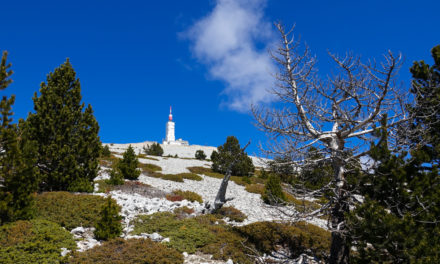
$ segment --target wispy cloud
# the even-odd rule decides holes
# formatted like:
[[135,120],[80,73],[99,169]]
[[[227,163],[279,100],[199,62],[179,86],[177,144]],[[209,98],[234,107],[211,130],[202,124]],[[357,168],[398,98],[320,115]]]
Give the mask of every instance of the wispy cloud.
[[211,77],[225,82],[226,86],[223,92],[228,99],[224,102],[229,108],[239,111],[248,111],[251,104],[268,103],[274,99],[267,91],[273,86],[273,80],[272,74],[275,68],[267,50],[273,41],[273,33],[271,24],[264,19],[263,11],[266,0],[217,0],[213,11],[195,23],[185,34],[191,41],[191,49],[196,58],[208,67]]

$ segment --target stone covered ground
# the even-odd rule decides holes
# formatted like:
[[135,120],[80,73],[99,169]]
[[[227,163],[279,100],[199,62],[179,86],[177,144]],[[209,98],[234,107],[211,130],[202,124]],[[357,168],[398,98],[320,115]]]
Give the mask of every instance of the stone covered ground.
[[[177,182],[150,177],[145,174],[141,174],[138,180],[143,183],[148,185],[148,187],[137,188],[133,187],[127,188],[120,187],[107,193],[98,193],[97,183],[95,187],[95,195],[105,196],[110,195],[121,207],[121,214],[123,218],[123,238],[137,238],[148,237],[156,241],[168,241],[170,238],[164,238],[156,233],[133,236],[129,234],[134,228],[129,224],[137,215],[168,211],[172,213],[175,208],[186,206],[194,209],[194,215],[201,214],[205,211],[205,205],[198,202],[191,202],[186,200],[173,202],[166,199],[165,195],[177,189],[195,192],[201,196],[205,202],[213,202],[221,182],[221,179],[200,175],[204,179],[200,181],[186,180],[182,182]],[[243,212],[248,217],[241,223],[225,220],[232,225],[245,225],[259,221],[282,220],[283,216],[277,208],[264,204],[259,194],[246,192],[245,187],[230,181],[228,187],[226,197],[231,200],[227,202],[225,206],[232,206]],[[153,157],[155,159],[139,159],[139,163],[147,163],[160,166],[163,174],[175,174],[189,172],[187,168],[195,166],[209,168],[212,164],[208,161],[202,161],[194,159],[194,153],[201,148],[209,156],[215,148],[200,146],[182,146],[164,145],[164,157]],[[82,238],[78,243],[79,250],[84,251],[101,243],[93,238],[93,228],[86,228],[78,227],[71,231],[76,238]],[[232,259],[225,262],[211,259],[209,255],[197,253],[189,254],[184,253],[185,263],[192,263],[196,264],[207,263],[218,264],[223,263],[232,264]],[[109,148],[116,157],[120,157],[129,144],[109,144]],[[310,219],[307,221],[322,228],[326,228],[326,221],[321,219]],[[288,263],[314,263],[311,259],[305,255]],[[106,167],[101,167],[100,174],[95,180],[108,179],[109,175]],[[131,144],[136,153],[143,153],[142,147],[150,142]],[[257,167],[263,164],[262,160],[252,157],[254,163]],[[167,155],[176,155],[180,158],[165,157]]]

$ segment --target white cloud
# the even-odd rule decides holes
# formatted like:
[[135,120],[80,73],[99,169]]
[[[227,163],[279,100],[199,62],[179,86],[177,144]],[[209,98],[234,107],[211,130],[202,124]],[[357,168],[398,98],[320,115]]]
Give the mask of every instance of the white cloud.
[[275,67],[267,51],[268,47],[273,43],[273,34],[271,24],[264,20],[263,11],[265,0],[217,0],[213,11],[193,25],[185,34],[191,41],[191,49],[198,60],[207,65],[211,77],[226,82],[226,87],[223,92],[228,98],[224,103],[232,109],[240,111],[248,111],[251,104],[267,103],[273,101],[273,96],[267,92],[272,86],[274,82],[273,75]]

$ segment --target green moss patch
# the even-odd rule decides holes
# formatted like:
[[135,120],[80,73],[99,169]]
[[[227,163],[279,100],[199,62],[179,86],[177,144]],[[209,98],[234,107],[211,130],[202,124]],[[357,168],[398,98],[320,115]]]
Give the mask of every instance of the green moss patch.
[[65,248],[72,251],[76,248],[76,244],[71,234],[66,230],[55,223],[48,221],[39,219],[28,221],[19,221],[4,225],[0,227],[0,262],[13,264],[20,263],[61,263],[66,261],[68,257],[61,257],[61,248]]
[[95,247],[89,250],[82,252],[75,252],[69,262],[72,264],[92,264],[96,263],[101,264],[135,264],[139,263],[148,264],[179,264],[183,263],[183,257],[181,253],[160,243],[154,242],[149,239],[131,239],[125,240],[121,238],[118,238],[104,243],[100,246]]
[[35,201],[36,209],[36,218],[48,220],[59,224],[69,230],[79,226],[88,227],[93,227],[99,219],[99,214],[101,209],[105,203],[105,198],[99,196],[93,195],[75,194],[67,192],[48,192],[36,196]]

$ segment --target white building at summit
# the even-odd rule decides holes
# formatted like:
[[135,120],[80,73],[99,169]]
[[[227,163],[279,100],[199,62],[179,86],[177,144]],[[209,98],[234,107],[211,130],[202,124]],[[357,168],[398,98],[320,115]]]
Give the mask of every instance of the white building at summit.
[[169,120],[166,125],[166,137],[162,144],[167,145],[189,145],[188,141],[185,141],[181,139],[175,140],[175,123],[173,122],[172,109],[170,105],[170,109]]

